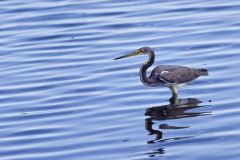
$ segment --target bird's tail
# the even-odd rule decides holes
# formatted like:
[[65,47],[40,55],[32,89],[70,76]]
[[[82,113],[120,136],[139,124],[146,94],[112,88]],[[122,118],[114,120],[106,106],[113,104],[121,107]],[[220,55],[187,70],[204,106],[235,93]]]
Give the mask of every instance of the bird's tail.
[[201,75],[206,76],[208,76],[208,70],[206,69],[197,69],[197,73],[201,76]]

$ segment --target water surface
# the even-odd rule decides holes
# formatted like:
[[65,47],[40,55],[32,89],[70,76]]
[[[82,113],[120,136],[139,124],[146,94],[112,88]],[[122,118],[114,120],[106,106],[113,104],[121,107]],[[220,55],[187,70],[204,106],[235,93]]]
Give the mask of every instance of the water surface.
[[[46,0],[37,2],[33,0],[25,1],[1,1],[0,20],[0,42],[1,46],[0,55],[0,70],[1,74],[0,89],[0,147],[0,160],[36,160],[40,159],[63,160],[75,160],[79,159],[90,160],[111,160],[200,159],[238,159],[240,143],[239,113],[240,59],[240,2],[232,0],[199,0],[195,1],[183,0],[142,0],[138,1],[124,0],[120,1],[100,0],[63,1]],[[138,74],[140,66],[148,57],[142,56],[116,61],[112,59],[140,47],[147,46],[154,48],[156,55],[156,64],[169,64],[184,65],[197,68],[208,68],[210,76],[202,77],[180,90],[180,100],[176,103],[169,103],[170,91],[166,88],[149,88],[142,85]]]

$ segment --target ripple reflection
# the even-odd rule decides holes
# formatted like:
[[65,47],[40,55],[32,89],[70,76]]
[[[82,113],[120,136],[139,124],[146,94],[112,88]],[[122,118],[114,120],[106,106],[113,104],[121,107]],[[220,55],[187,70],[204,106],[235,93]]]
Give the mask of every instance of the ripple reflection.
[[184,129],[191,127],[189,126],[174,126],[164,123],[160,124],[158,128],[159,128],[159,130],[153,129],[154,121],[172,120],[175,119],[189,118],[193,117],[210,115],[212,113],[210,112],[193,111],[189,112],[189,111],[197,108],[205,107],[208,105],[200,105],[201,101],[195,98],[189,98],[185,99],[179,99],[169,100],[170,103],[166,105],[151,107],[147,109],[146,110],[145,115],[150,117],[145,119],[145,127],[149,134],[150,135],[156,135],[156,138],[153,140],[147,141],[148,144],[156,143],[157,142],[161,142],[169,140],[176,140],[188,138],[190,137],[176,137],[168,139],[163,139],[163,132],[160,130],[169,129],[175,129],[173,130]]

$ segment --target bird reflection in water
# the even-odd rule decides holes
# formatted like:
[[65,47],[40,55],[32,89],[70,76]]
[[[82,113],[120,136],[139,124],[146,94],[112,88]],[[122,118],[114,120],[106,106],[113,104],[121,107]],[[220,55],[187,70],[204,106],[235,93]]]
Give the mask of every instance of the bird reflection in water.
[[[206,107],[204,106],[200,106],[201,101],[195,98],[189,98],[185,99],[171,99],[169,100],[170,104],[161,106],[152,107],[147,109],[145,115],[150,117],[145,119],[145,127],[146,129],[149,133],[149,135],[156,135],[156,139],[148,141],[147,143],[153,143],[161,141],[165,141],[170,139],[162,139],[163,135],[162,129],[183,129],[191,127],[189,126],[173,126],[166,124],[160,124],[159,127],[160,130],[157,130],[153,129],[154,120],[155,121],[168,120],[175,119],[188,118],[192,117],[203,116],[211,114],[210,112],[189,112],[189,110],[190,110],[201,107]],[[172,139],[171,140],[175,140],[181,139],[188,138],[190,137],[178,137],[174,138],[170,138]]]

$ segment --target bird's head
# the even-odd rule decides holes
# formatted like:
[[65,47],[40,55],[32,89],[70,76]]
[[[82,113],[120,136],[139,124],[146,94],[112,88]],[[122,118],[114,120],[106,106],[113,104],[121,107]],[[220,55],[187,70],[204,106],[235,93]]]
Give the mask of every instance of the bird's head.
[[129,57],[140,55],[146,54],[147,53],[153,51],[150,47],[143,47],[139,49],[138,49],[135,51],[122,56],[116,58],[113,60],[116,60]]

